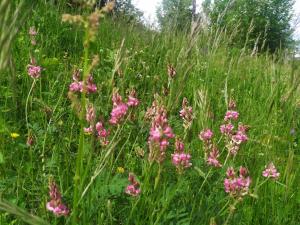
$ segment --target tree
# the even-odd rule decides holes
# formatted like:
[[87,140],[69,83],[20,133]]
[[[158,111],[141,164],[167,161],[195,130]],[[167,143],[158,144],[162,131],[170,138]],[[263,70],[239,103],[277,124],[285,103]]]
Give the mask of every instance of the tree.
[[163,0],[160,7],[157,11],[157,15],[159,24],[162,29],[166,29],[167,28],[179,30],[184,30],[190,27],[192,19],[193,13],[192,0]]
[[291,34],[292,36],[292,30],[290,24],[292,13],[293,0],[215,0],[214,2],[208,5],[206,0],[206,11],[209,11],[211,23],[215,26],[226,27],[229,31],[234,29],[238,26],[239,31],[236,37],[235,42],[242,45],[248,40],[248,46],[252,47],[256,45],[260,50],[267,50],[274,52],[279,48],[285,48],[289,47],[292,41]]

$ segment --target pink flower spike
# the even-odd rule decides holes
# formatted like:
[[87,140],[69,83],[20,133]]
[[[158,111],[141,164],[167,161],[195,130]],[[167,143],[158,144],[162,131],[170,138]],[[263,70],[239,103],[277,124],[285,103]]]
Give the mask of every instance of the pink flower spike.
[[228,178],[233,178],[235,176],[235,172],[233,167],[229,167],[227,170],[226,175]]
[[49,195],[51,199],[46,205],[47,210],[51,211],[52,212],[57,216],[66,216],[69,214],[69,210],[66,205],[62,203],[62,198],[57,186],[55,183],[56,182],[51,182],[49,186]]
[[248,139],[247,135],[244,133],[240,131],[238,131],[234,136],[233,134],[232,139],[235,143],[240,144],[246,142]]
[[234,128],[234,126],[230,123],[228,124],[224,124],[220,126],[220,130],[222,134],[229,135],[231,134]]
[[138,196],[141,192],[141,190],[139,186],[140,186],[139,182],[135,179],[135,176],[131,173],[129,173],[128,181],[132,184],[130,184],[128,185],[125,190],[125,193],[129,195],[134,197]]
[[130,106],[134,107],[138,106],[139,102],[140,101],[136,98],[131,96],[128,97],[127,105]]
[[280,175],[280,173],[278,173],[276,168],[272,162],[267,166],[266,167],[264,171],[263,170],[262,176],[269,178],[276,179],[278,179]]
[[239,170],[239,175],[242,177],[247,177],[245,176],[249,173],[248,172],[246,168],[241,166]]
[[167,126],[164,130],[163,132],[166,137],[170,138],[174,138],[175,136],[173,132],[171,127],[169,126]]
[[231,196],[239,199],[247,194],[248,194],[250,183],[251,185],[251,180],[249,176],[247,177],[246,178],[247,170],[247,169],[243,167],[240,167],[239,173],[239,177],[236,177],[236,176],[232,167],[228,167],[226,175],[227,175],[227,178],[224,179],[224,186],[225,192],[230,194]]
[[206,130],[201,131],[199,135],[200,140],[204,141],[208,141],[212,139],[213,135],[213,133],[210,129],[206,129]]
[[181,140],[177,139],[175,141],[175,148],[177,152],[183,152],[184,150],[184,144]]
[[86,114],[86,121],[90,123],[94,121],[96,115],[95,114],[95,110],[93,106],[94,105],[90,105],[87,109]]
[[136,97],[136,93],[135,90],[132,90],[130,93],[130,95],[128,97],[127,105],[133,107],[135,107],[139,105],[139,101]]
[[32,65],[31,64],[27,66],[28,74],[30,76],[35,79],[39,78],[41,74],[42,68],[40,66]]
[[172,157],[172,161],[173,165],[175,165],[178,169],[182,169],[191,167],[192,166],[192,162],[191,164],[190,161],[191,157],[190,154],[182,153],[175,153],[171,155]]
[[224,119],[226,121],[233,119],[233,120],[237,120],[239,116],[239,113],[237,111],[233,111],[229,110],[231,111],[227,111],[225,116]]
[[71,92],[78,92],[82,90],[82,86],[81,83],[77,82],[74,82],[70,84],[69,89]]
[[209,156],[207,160],[208,165],[210,165],[216,167],[222,167],[222,166],[218,160],[219,156],[219,152],[217,148],[214,147],[212,151],[209,154]]

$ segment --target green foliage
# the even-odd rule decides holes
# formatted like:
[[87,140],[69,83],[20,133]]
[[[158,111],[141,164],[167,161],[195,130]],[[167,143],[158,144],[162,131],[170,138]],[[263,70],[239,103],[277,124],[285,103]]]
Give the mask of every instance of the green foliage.
[[290,23],[291,21],[293,4],[294,0],[235,0],[216,0],[213,4],[208,1],[205,1],[205,8],[209,13],[212,24],[218,27],[226,27],[230,33],[237,30],[233,41],[241,47],[245,45],[249,46],[251,48],[256,48],[261,51],[268,50],[274,52],[280,48],[284,49],[291,46],[292,40],[292,31]]
[[192,9],[191,11],[192,1],[190,0],[163,0],[161,4],[160,8],[157,9],[157,15],[159,24],[162,29],[166,29],[171,31],[176,30],[183,31],[189,28],[192,20]]
[[[232,200],[224,191],[223,184],[227,167],[244,165],[248,168],[252,181],[250,188],[251,196],[246,196],[237,206],[228,224],[299,224],[299,187],[300,171],[299,164],[300,126],[299,65],[284,55],[254,54],[246,49],[233,48],[226,32],[220,29],[216,33],[200,32],[192,37],[179,33],[159,33],[140,26],[128,25],[128,20],[116,19],[108,16],[100,21],[99,34],[90,47],[90,55],[99,54],[100,64],[92,71],[98,92],[89,96],[89,100],[94,103],[98,119],[108,120],[112,109],[111,92],[116,87],[125,98],[127,91],[134,88],[141,103],[119,127],[112,127],[106,123],[114,137],[108,147],[101,146],[98,140],[86,134],[83,155],[81,182],[78,187],[80,196],[76,221],[71,221],[70,217],[56,217],[44,207],[49,199],[48,180],[51,176],[59,186],[64,202],[73,210],[75,163],[78,152],[80,125],[67,94],[74,67],[82,67],[84,33],[82,29],[61,22],[61,14],[70,8],[40,1],[29,15],[13,43],[12,53],[16,69],[15,86],[10,85],[12,77],[7,71],[0,79],[0,192],[4,200],[0,200],[0,224],[24,224],[24,222],[57,224],[104,224],[158,224],[223,224],[231,210],[230,205]],[[216,137],[220,137],[219,127],[223,120],[229,97],[235,98],[241,121],[250,126],[249,140],[234,158],[230,158],[227,165],[222,168],[213,168],[207,165],[202,144],[197,135],[204,128],[212,128]],[[193,166],[180,175],[171,162],[171,155],[174,151],[174,144],[172,140],[166,154],[166,161],[160,165],[148,162],[148,142],[150,122],[145,119],[147,108],[151,106],[155,92],[159,94],[167,107],[169,122],[175,133],[184,140],[186,150],[191,154]],[[29,62],[31,46],[28,31],[30,26],[35,26],[38,32],[35,54],[43,70],[28,99],[28,126],[35,141],[31,147],[26,145],[28,134],[25,116],[26,98],[32,85],[32,79],[28,76],[26,68]],[[185,133],[179,113],[183,96],[188,99],[196,115],[191,128]],[[141,185],[141,195],[137,197],[128,196],[123,192],[128,184],[128,172],[133,172]],[[279,181],[265,180],[261,175],[266,163],[274,162],[280,174]],[[171,81],[167,74],[167,67],[171,63],[176,70],[176,76]],[[219,159],[224,162],[226,155],[224,150]],[[19,133],[21,137],[11,138],[13,132]],[[118,172],[117,167],[124,167],[125,173]],[[218,144],[221,153],[224,146]]]

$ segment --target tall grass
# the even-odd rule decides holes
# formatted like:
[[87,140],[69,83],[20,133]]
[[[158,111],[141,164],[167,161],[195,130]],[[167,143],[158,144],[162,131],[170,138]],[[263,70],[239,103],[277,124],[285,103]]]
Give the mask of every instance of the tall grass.
[[[39,1],[15,39],[12,50],[17,76],[15,88],[8,87],[12,75],[7,71],[0,81],[0,103],[1,107],[0,128],[1,173],[0,190],[3,198],[28,212],[27,218],[19,208],[1,207],[0,224],[20,224],[28,218],[40,220],[29,215],[34,214],[51,224],[222,224],[229,218],[228,224],[299,224],[299,130],[299,67],[283,55],[253,54],[252,50],[233,48],[225,30],[209,31],[195,30],[193,34],[176,34],[171,31],[159,33],[108,16],[100,20],[99,32],[95,42],[91,43],[84,57],[84,29],[61,23],[61,14],[67,12],[76,14],[76,10]],[[93,72],[94,81],[97,85],[98,93],[88,96],[88,101],[94,103],[98,117],[108,121],[112,107],[111,96],[114,88],[118,88],[120,95],[126,96],[128,90],[134,88],[141,103],[138,108],[131,111],[120,125],[114,128],[105,123],[111,130],[110,144],[104,148],[93,136],[83,136],[80,121],[67,96],[69,85],[72,81],[72,72],[75,67],[83,69],[83,62],[90,63],[94,54],[99,54],[100,62]],[[250,125],[249,140],[240,150],[235,158],[230,158],[224,167],[217,169],[207,165],[204,158],[204,148],[197,135],[203,128],[211,128],[217,137],[230,98],[235,98],[242,123]],[[192,167],[180,175],[172,164],[173,141],[168,149],[166,161],[161,165],[148,162],[149,147],[148,142],[150,123],[145,120],[146,109],[151,106],[155,93],[159,94],[168,111],[169,122],[176,135],[184,139],[185,147],[192,156]],[[249,194],[233,208],[232,200],[224,190],[223,183],[227,167],[242,165],[248,168],[252,181]],[[29,53],[32,49],[27,31],[32,25],[38,29],[37,46],[34,51],[38,62],[44,69],[29,97],[28,110],[28,125],[35,143],[30,147],[26,145],[28,131],[26,126],[25,113],[26,97],[33,81],[27,74],[26,67],[29,62]],[[70,217],[55,217],[45,208],[48,200],[48,181],[51,176],[60,188],[64,201],[72,211]],[[187,98],[193,108],[195,118],[190,129],[185,132],[179,114],[183,97]],[[129,172],[133,172],[141,185],[141,194],[137,198],[124,194]],[[261,176],[265,166],[273,160],[281,175],[277,182],[270,180],[259,186],[266,179]],[[170,80],[167,74],[167,67],[170,63],[176,68],[176,77]],[[78,159],[78,142],[83,140],[80,159],[80,172],[76,171]],[[21,134],[17,139],[10,136],[13,132]],[[220,159],[223,163],[227,154],[222,154]],[[19,106],[12,100],[15,93]],[[124,167],[124,174],[118,167]]]

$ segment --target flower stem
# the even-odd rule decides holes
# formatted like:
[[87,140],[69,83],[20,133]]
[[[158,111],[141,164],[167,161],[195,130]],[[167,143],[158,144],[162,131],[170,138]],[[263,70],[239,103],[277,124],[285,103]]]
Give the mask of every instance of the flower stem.
[[86,82],[88,77],[89,71],[88,60],[89,62],[88,56],[89,58],[89,34],[88,27],[85,34],[84,48],[83,75],[83,91],[81,95],[81,106],[80,119],[79,117],[80,123],[80,133],[79,140],[78,151],[76,159],[76,169],[74,179],[74,190],[73,201],[72,220],[72,224],[78,224],[77,218],[78,204],[80,194],[80,190],[82,186],[81,181],[82,183],[82,177],[81,179],[82,172],[84,152],[84,144],[85,146],[84,137],[84,122],[86,103]]

